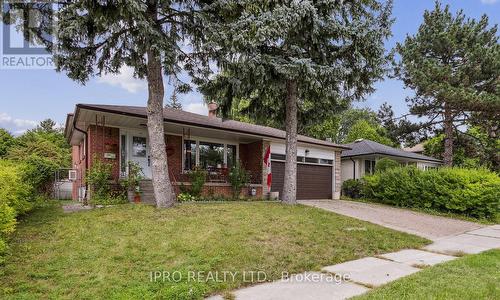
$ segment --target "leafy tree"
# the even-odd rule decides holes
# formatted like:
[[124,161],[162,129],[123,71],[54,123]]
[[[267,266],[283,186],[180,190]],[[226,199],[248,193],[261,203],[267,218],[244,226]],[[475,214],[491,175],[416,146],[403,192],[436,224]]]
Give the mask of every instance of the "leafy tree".
[[0,158],[4,158],[9,150],[12,146],[14,143],[14,137],[6,130],[2,128],[0,128]]
[[[453,165],[453,151],[454,129],[465,122],[472,113],[483,112],[500,111],[500,101],[498,83],[500,75],[500,47],[498,43],[497,26],[488,28],[488,18],[485,14],[479,21],[467,18],[461,10],[454,16],[447,5],[443,8],[437,0],[434,10],[424,12],[424,21],[415,35],[407,37],[404,43],[397,43],[396,50],[401,58],[396,67],[396,76],[404,81],[405,85],[415,90],[415,96],[408,99],[411,113],[428,117],[428,126],[440,124],[444,127],[445,143],[443,156],[445,164],[449,166]],[[483,117],[492,117],[487,114],[482,114]],[[498,123],[498,112],[496,116]]]
[[242,98],[250,101],[248,112],[262,118],[275,119],[285,123],[286,137],[286,156],[283,198],[285,203],[296,203],[296,165],[298,118],[299,113],[321,121],[331,114],[338,112],[338,108],[371,92],[373,82],[382,77],[386,61],[383,42],[390,34],[390,15],[392,3],[383,4],[376,0],[358,1],[329,1],[325,2],[309,1],[272,2],[264,1],[235,1],[217,0],[207,8],[210,18],[207,37],[214,45],[215,57],[223,73],[204,89],[205,93],[216,90],[213,86],[226,87],[210,100],[219,100],[223,111],[229,111],[234,98]]
[[428,138],[430,132],[422,122],[416,123],[409,121],[405,116],[400,118],[395,118],[392,106],[387,103],[383,103],[377,113],[377,118],[386,131],[388,136],[393,142],[393,143],[398,145],[402,144],[406,146],[413,146]]
[[49,133],[53,133],[60,132],[61,130],[61,128],[56,128],[56,122],[49,118],[39,122],[41,123],[37,126],[35,130],[38,131]]
[[378,160],[377,161],[375,165],[375,168],[376,172],[383,172],[389,169],[393,168],[400,167],[400,164],[396,161],[386,157]]
[[[32,35],[38,38],[54,56],[54,61],[58,71],[65,71],[71,79],[84,83],[92,76],[107,73],[118,73],[122,66],[133,67],[135,77],[148,79],[147,121],[151,151],[152,173],[155,197],[158,207],[167,207],[174,204],[175,199],[169,177],[165,147],[163,117],[163,106],[164,90],[163,75],[175,76],[183,70],[200,75],[205,69],[195,62],[196,50],[202,37],[201,30],[205,27],[200,24],[198,1],[161,1],[157,0],[137,1],[91,1],[80,0],[58,2],[56,12],[50,3],[41,2],[33,3],[9,3],[9,7],[25,9],[37,8],[40,13],[40,26],[25,28],[25,35]],[[58,29],[56,43],[46,38],[52,34],[51,20],[55,17],[58,21]],[[177,87],[178,92],[187,92],[191,87],[184,82]],[[3,22],[11,23],[17,20],[7,12]],[[186,44],[190,45],[192,51],[186,51]]]
[[393,142],[384,134],[381,134],[381,132],[385,133],[384,129],[380,127],[377,128],[370,124],[365,120],[360,120],[356,122],[350,130],[345,140],[346,144],[347,143],[353,142],[359,139],[365,139],[370,140],[386,145],[390,146],[394,146]]

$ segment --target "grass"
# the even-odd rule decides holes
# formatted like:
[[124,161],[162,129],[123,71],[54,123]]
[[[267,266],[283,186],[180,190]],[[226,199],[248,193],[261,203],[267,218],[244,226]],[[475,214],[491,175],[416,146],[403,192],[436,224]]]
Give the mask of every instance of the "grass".
[[453,261],[430,267],[412,275],[396,281],[356,298],[357,300],[390,299],[458,299],[462,300],[469,299],[473,300],[478,299],[500,299],[500,250],[497,249],[475,255],[468,255]]
[[[275,203],[249,203],[183,204],[171,209],[158,210],[151,206],[127,204],[89,211],[64,214],[59,203],[53,202],[35,211],[21,221],[11,243],[11,253],[4,267],[0,267],[0,299],[7,299],[160,299],[197,299],[253,283],[242,277],[243,272],[258,271],[264,272],[268,280],[278,279],[284,271],[294,273],[310,270],[319,270],[323,266],[406,248],[419,247],[429,242],[424,239],[318,209],[301,205],[291,206]],[[202,282],[188,282],[189,271],[225,271],[238,272],[234,280],[223,281],[200,277]],[[155,271],[180,272],[182,281],[176,283],[168,280],[151,281],[151,274]]]
[[364,203],[368,203],[383,206],[393,207],[405,209],[437,216],[445,217],[460,220],[478,223],[488,225],[492,225],[500,223],[500,213],[491,219],[487,219],[483,218],[480,219],[460,214],[449,212],[443,212],[428,208],[406,207],[395,206],[382,203],[371,199],[361,198],[354,199],[346,196],[342,196],[341,199],[347,201],[359,202]]

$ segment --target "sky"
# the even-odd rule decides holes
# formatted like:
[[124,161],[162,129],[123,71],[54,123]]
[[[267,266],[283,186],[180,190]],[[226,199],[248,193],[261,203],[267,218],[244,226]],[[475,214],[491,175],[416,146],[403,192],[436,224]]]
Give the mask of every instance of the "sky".
[[[50,118],[63,125],[68,112],[73,112],[76,103],[91,103],[145,106],[147,99],[147,86],[144,81],[133,78],[131,69],[124,67],[118,75],[107,75],[97,78],[93,78],[84,85],[74,82],[63,73],[58,73],[53,70],[20,70],[4,69],[0,68],[0,127],[5,128],[15,135],[21,134],[28,129],[33,128],[40,120]],[[394,47],[397,42],[403,41],[407,34],[414,34],[423,20],[423,11],[432,9],[434,5],[434,0],[394,0],[393,16],[395,20],[392,30],[394,35],[385,43],[388,50]],[[411,94],[411,90],[407,90],[400,81],[393,79],[386,79],[375,84],[376,91],[361,102],[354,104],[358,107],[368,107],[376,110],[383,102],[387,102],[393,106],[396,116],[402,115],[408,111],[405,98]],[[500,23],[500,0],[457,0],[442,2],[449,5],[454,12],[462,8],[467,16],[473,18],[480,18],[483,14],[487,14],[491,25]],[[202,97],[196,90],[191,93],[179,96],[184,110],[202,114],[206,114],[207,110],[203,103]],[[167,83],[165,101],[170,97],[171,89]]]

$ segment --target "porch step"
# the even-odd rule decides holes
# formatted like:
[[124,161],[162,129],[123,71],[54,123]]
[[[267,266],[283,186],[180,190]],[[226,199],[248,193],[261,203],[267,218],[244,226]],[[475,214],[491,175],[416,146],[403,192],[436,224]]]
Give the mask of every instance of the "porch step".
[[141,194],[141,201],[145,203],[152,204],[156,203],[155,202],[154,192],[152,182],[151,180],[141,180],[139,184],[142,193]]

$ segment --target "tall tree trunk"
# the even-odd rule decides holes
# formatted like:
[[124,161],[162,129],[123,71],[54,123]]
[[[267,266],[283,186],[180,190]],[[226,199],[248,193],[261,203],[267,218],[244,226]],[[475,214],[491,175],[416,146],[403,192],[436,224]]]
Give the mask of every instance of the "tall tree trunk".
[[152,178],[153,187],[157,208],[174,206],[175,199],[169,177],[164,130],[163,105],[164,90],[162,70],[160,59],[151,49],[147,53],[147,64],[148,98],[147,113],[148,119],[147,123],[148,127],[149,140],[151,160]]
[[445,136],[444,147],[444,152],[443,156],[444,164],[445,166],[452,167],[453,163],[453,118],[452,113],[450,109],[446,103],[445,102],[444,111],[444,132]]
[[296,178],[297,170],[297,92],[297,82],[294,80],[288,80],[286,84],[287,91],[286,104],[286,157],[284,179],[284,184],[282,200],[288,204],[296,204],[296,188],[297,182]]

